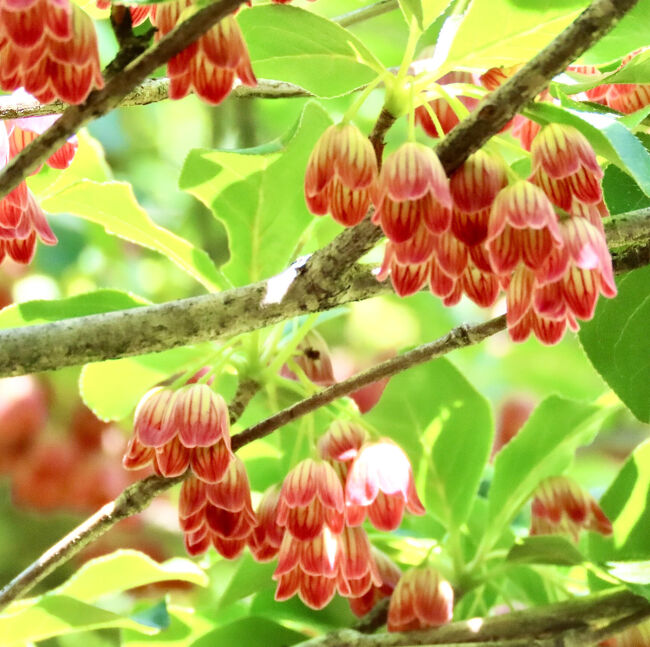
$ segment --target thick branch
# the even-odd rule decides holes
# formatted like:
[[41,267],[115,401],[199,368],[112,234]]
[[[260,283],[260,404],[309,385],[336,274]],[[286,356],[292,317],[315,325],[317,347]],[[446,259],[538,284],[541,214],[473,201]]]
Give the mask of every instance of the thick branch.
[[103,115],[116,107],[120,101],[158,67],[187,47],[220,20],[238,7],[244,0],[219,0],[200,9],[179,24],[156,44],[127,66],[117,75],[108,80],[103,89],[91,92],[84,104],[67,108],[60,119],[40,136],[22,150],[0,173],[0,198],[5,196],[61,146],[73,134],[90,121]]
[[[650,613],[650,602],[625,590],[584,597],[487,618],[456,622],[434,629],[413,632],[367,635],[351,629],[344,629],[300,643],[300,647],[398,647],[410,645],[452,645],[497,646],[534,645],[548,647],[560,645],[567,647],[581,647],[592,644],[615,631],[619,631],[629,625],[630,619],[639,622]],[[591,625],[621,619],[605,631]]]
[[[150,306],[63,320],[47,324],[0,330],[0,376],[16,375],[158,351],[178,346],[225,338],[265,327],[301,314],[324,311],[343,304],[372,297],[390,291],[389,283],[378,283],[368,266],[355,265],[345,273],[343,259],[360,256],[365,242],[379,238],[381,230],[365,220],[357,229],[345,231],[328,246],[315,253],[306,266],[293,266],[271,279],[233,290]],[[609,218],[605,225],[608,241],[617,271],[625,271],[650,263],[650,209]],[[354,231],[364,231],[364,236],[358,237]]]
[[[474,344],[505,328],[505,316],[474,326],[462,326],[453,330],[443,338],[416,348],[324,390],[285,409],[232,437],[232,450],[237,450],[256,439],[266,436],[284,425],[364,386],[445,354],[455,349]],[[116,499],[76,528],[15,578],[0,591],[0,610],[12,601],[22,596],[46,576],[108,530],[121,519],[136,514],[146,508],[156,496],[182,480],[183,476],[173,479],[151,476],[130,486]],[[245,408],[240,401],[248,399],[255,393],[256,385],[248,380],[243,380],[233,401],[233,406]]]

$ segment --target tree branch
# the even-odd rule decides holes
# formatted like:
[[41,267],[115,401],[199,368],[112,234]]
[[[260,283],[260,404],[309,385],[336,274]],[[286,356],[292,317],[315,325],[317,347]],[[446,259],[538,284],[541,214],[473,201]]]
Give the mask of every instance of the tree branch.
[[241,5],[244,0],[219,0],[200,9],[179,24],[156,44],[127,66],[118,74],[107,81],[103,89],[91,92],[86,101],[82,105],[68,107],[60,118],[52,126],[25,148],[5,166],[0,173],[0,198],[4,197],[61,146],[73,134],[86,124],[115,108],[121,100],[158,67],[187,47],[220,20]]
[[[367,635],[351,629],[343,629],[300,643],[298,647],[400,647],[410,645],[444,645],[451,647],[458,645],[471,645],[475,647],[523,647],[530,645],[541,647],[585,647],[642,620],[650,614],[650,602],[628,591],[616,591],[598,594],[496,616],[451,623],[438,628],[412,632]],[[602,622],[615,621],[605,629],[599,627]]]
[[[236,451],[252,441],[267,435],[292,421],[317,409],[364,386],[450,352],[455,349],[475,344],[505,328],[505,315],[475,326],[460,326],[438,340],[418,347],[319,392],[287,408],[232,437],[232,449]],[[148,506],[157,495],[183,480],[184,475],[171,480],[156,476],[150,476],[126,488],[123,493],[71,532],[15,578],[0,591],[0,610],[12,601],[22,596],[46,576],[108,530],[120,520],[138,513]],[[239,402],[254,395],[256,388],[247,380],[243,380],[234,399],[234,406],[245,408]]]
[[[381,230],[368,220],[359,225],[366,234],[360,238],[351,230],[344,231],[330,245],[315,253],[306,265],[295,264],[277,276],[242,288],[149,306],[62,320],[46,324],[0,330],[0,376],[10,376],[164,350],[178,346],[225,338],[259,329],[302,314],[320,312],[351,302],[367,299],[392,290],[389,282],[379,283],[373,275],[370,266],[356,264],[345,272],[343,259],[362,255],[358,245],[381,236]],[[650,263],[650,208],[606,219],[605,228],[616,271],[626,271]]]

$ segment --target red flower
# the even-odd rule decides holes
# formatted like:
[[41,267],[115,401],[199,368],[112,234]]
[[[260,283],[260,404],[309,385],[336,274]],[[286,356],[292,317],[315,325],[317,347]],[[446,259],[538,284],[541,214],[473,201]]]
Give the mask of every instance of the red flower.
[[402,297],[408,296],[416,293],[424,287],[428,280],[431,269],[431,262],[427,261],[416,264],[409,263],[403,264],[398,261],[396,257],[395,244],[390,241],[386,245],[384,255],[383,264],[377,276],[378,280],[383,281],[390,275],[392,285],[396,293]]
[[329,212],[336,221],[345,226],[357,225],[366,216],[370,203],[370,190],[377,178],[377,165],[376,156],[370,141],[352,124],[330,126],[319,139],[308,161],[305,178],[305,199],[310,212],[316,215],[323,215]]
[[257,562],[264,562],[269,561],[277,555],[281,545],[285,529],[277,524],[277,509],[279,501],[280,489],[278,485],[272,485],[264,494],[258,506],[257,513],[258,525],[249,536],[248,543],[250,550]]
[[450,210],[452,203],[449,188],[449,182],[437,157],[431,149],[419,143],[409,142],[402,145],[385,159],[379,178],[377,190],[372,196],[376,211],[373,217],[373,222],[380,224],[386,236],[394,243],[403,243],[416,234],[422,222],[433,233],[437,234],[447,230],[450,223]]
[[539,268],[554,248],[563,245],[554,208],[542,190],[529,182],[520,181],[503,189],[498,193],[491,210],[487,235],[487,246],[491,266],[497,274],[506,274],[512,271],[520,261],[533,270]]
[[425,511],[415,489],[411,465],[406,455],[401,448],[387,438],[377,443],[366,444],[362,447],[349,470],[345,492],[347,511],[347,523],[352,526],[360,525],[367,514],[371,522],[379,529],[388,531],[396,529],[400,525],[405,507],[411,514],[422,515]]
[[316,538],[326,525],[335,533],[340,533],[344,524],[344,513],[345,509],[343,491],[338,476],[332,467],[324,461],[317,462],[311,459],[305,459],[290,471],[283,483],[278,505],[277,524],[284,527],[297,539],[307,541]]
[[607,535],[612,533],[611,523],[595,500],[576,483],[567,477],[563,476],[554,476],[546,479],[539,484],[532,504],[531,535],[556,534],[562,534],[570,536],[573,540],[577,541],[581,530],[585,529]]
[[452,176],[450,182],[450,190],[454,205],[451,223],[451,231],[458,240],[469,246],[479,245],[486,239],[491,206],[500,190],[507,185],[507,174],[505,164],[501,158],[479,150],[468,158],[465,162]]
[[64,0],[0,0],[0,88],[11,91],[23,87],[43,104],[58,98],[65,102],[76,104],[83,102],[93,88],[103,88],[95,30],[92,20],[76,5]]
[[387,627],[389,632],[410,631],[443,625],[451,620],[453,613],[453,602],[454,596],[452,587],[446,580],[442,579],[437,571],[432,568],[423,568],[413,569],[405,573],[398,582],[392,595],[389,606]]
[[352,422],[347,422],[335,421],[329,428],[325,434],[318,439],[318,449],[322,458],[326,460],[345,462],[351,461],[357,456],[359,451],[368,438],[368,434],[364,428],[357,424]]
[[[224,18],[190,46],[168,61],[168,74],[170,78],[170,96],[173,100],[182,98],[192,91],[205,101],[214,104],[221,103],[229,94],[237,76],[243,84],[254,87],[257,82],[251,66],[248,51],[240,29],[233,14]],[[189,7],[193,6],[191,0],[174,0],[159,4],[152,8],[151,17],[152,22],[159,30],[155,33],[157,42],[175,27],[182,13]]]
[[257,520],[252,508],[249,483],[243,463],[235,456],[222,480],[214,484],[207,484],[192,476],[184,481],[179,502],[179,524],[184,533],[185,545],[189,554],[195,555],[206,551],[210,544],[222,555],[228,559],[234,559],[242,552],[257,524]]
[[570,210],[574,199],[586,204],[599,204],[602,199],[601,180],[604,173],[597,162],[595,154],[587,139],[576,128],[562,124],[553,123],[544,127],[533,141],[531,146],[532,168],[531,181],[540,186],[555,204],[566,211]]
[[350,609],[356,616],[361,617],[370,612],[377,602],[382,599],[390,596],[393,592],[402,574],[400,568],[384,553],[372,547],[372,553],[381,581],[381,585],[374,585],[363,595],[356,597],[351,597],[349,600]]
[[278,567],[273,576],[278,582],[276,593],[276,600],[285,600],[297,593],[306,605],[319,610],[330,601],[337,589],[341,595],[348,597],[364,595],[372,586],[381,586],[381,579],[372,555],[369,540],[364,530],[360,528],[344,528],[341,534],[332,533],[326,525],[318,536],[308,541],[299,540],[287,533],[284,537],[278,558]]
[[[141,467],[147,456],[151,456],[156,471],[169,478],[182,474],[190,465],[197,477],[209,483],[215,483],[221,480],[234,457],[230,445],[229,417],[226,402],[206,384],[191,383],[175,391],[166,387],[157,387],[148,392],[141,400],[135,412],[134,423],[135,440],[131,442],[124,460],[124,466],[131,470],[133,464]],[[147,453],[143,448],[153,448],[154,454]]]

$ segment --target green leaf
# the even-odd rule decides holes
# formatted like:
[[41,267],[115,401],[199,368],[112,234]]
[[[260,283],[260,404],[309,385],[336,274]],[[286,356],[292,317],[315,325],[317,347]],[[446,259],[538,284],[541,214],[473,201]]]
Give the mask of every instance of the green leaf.
[[131,414],[136,405],[145,392],[174,373],[184,368],[187,364],[197,361],[206,354],[206,345],[171,349],[161,352],[89,364],[82,369],[79,385],[81,395],[86,405],[102,420],[120,420]]
[[635,562],[609,562],[606,566],[606,570],[614,577],[615,577],[625,584],[630,590],[650,600],[650,561],[639,561]]
[[8,306],[0,311],[0,328],[10,328],[47,323],[64,319],[132,308],[150,304],[147,300],[132,294],[112,289],[102,289],[62,299],[29,301]]
[[624,16],[611,32],[601,39],[581,57],[584,62],[595,64],[605,63],[624,56],[637,49],[647,46],[650,41],[650,0],[640,0],[633,9]]
[[586,560],[571,541],[561,536],[529,536],[514,544],[506,557],[507,561],[525,564],[552,564],[566,566],[580,565]]
[[275,563],[262,563],[256,562],[249,554],[245,554],[239,561],[237,569],[225,590],[220,597],[218,608],[227,606],[264,589],[275,587],[275,582],[271,579],[276,567]]
[[129,549],[121,549],[110,554],[93,559],[83,565],[63,584],[52,592],[58,594],[76,598],[85,601],[93,601],[106,595],[153,583],[172,580],[180,580],[207,587],[208,579],[202,569],[188,559],[182,558],[173,558],[162,563],[158,563],[142,552]]
[[650,155],[639,139],[626,128],[615,115],[562,108],[549,103],[539,102],[529,106],[524,113],[542,124],[556,122],[574,126],[587,137],[597,153],[618,166],[633,178],[646,195],[650,196]]
[[568,25],[572,22],[589,3],[584,0],[565,0],[561,2],[539,2],[535,0],[473,0],[456,34],[445,62],[445,70],[461,66],[484,68],[503,65],[507,66],[527,61],[533,57]]
[[205,251],[198,249],[182,238],[155,224],[137,202],[130,184],[121,182],[113,182],[99,183],[87,180],[82,180],[43,200],[42,206],[46,211],[69,213],[103,226],[107,232],[161,253],[204,286],[208,291],[217,291],[220,287],[220,277],[216,268]]
[[623,466],[613,482],[600,500],[601,507],[612,523],[613,533],[609,537],[593,534],[589,536],[589,556],[594,561],[603,562],[613,560],[645,560],[650,559],[650,502],[650,440],[635,449]]
[[157,632],[155,628],[139,623],[132,619],[85,603],[70,597],[55,595],[45,595],[34,604],[25,607],[16,612],[7,612],[0,614],[0,636],[5,647],[22,647],[22,643],[41,640],[55,636],[94,629],[117,628],[125,628],[151,635]]
[[423,6],[421,0],[398,0],[400,9],[408,26],[411,25],[412,20],[415,19],[416,23],[421,31],[423,28]]
[[606,167],[602,183],[603,195],[610,214],[615,215],[637,210],[643,209],[650,206],[650,197],[644,194],[631,177],[622,171],[616,166],[611,164]]
[[541,481],[550,476],[560,474],[571,464],[576,448],[592,441],[607,411],[592,404],[568,400],[557,396],[550,396],[539,405],[514,439],[497,454],[494,467],[494,477],[489,490],[488,499],[490,522],[487,533],[491,537],[498,537],[504,528],[530,496]]
[[419,493],[424,496],[425,507],[447,525],[460,526],[468,516],[477,492],[482,472],[488,458],[492,442],[493,428],[490,405],[447,359],[439,359],[399,374],[391,379],[379,403],[367,416],[371,423],[405,449],[416,466],[416,483]]
[[236,285],[243,285],[277,273],[286,267],[301,235],[313,218],[305,206],[303,184],[304,172],[309,155],[320,135],[331,123],[329,116],[316,102],[308,102],[296,127],[292,129],[285,141],[276,142],[272,149],[283,151],[257,154],[253,151],[234,152],[193,150],[186,160],[179,183],[181,187],[206,204],[224,224],[228,233],[231,259],[223,267],[224,274]]
[[592,320],[581,324],[579,338],[592,364],[618,396],[639,420],[650,423],[650,338],[648,334],[648,323],[650,319],[650,295],[648,289],[650,282],[650,267],[643,267],[617,278],[618,294],[614,300],[600,299]]
[[213,630],[191,644],[191,647],[214,647],[214,645],[245,645],[249,647],[281,647],[294,644],[305,640],[305,635],[264,617],[249,616]]
[[370,60],[374,57],[357,38],[345,29],[325,18],[294,6],[263,5],[242,11],[238,18],[250,55],[254,71],[258,77],[285,81],[298,85],[317,96],[330,97],[342,95],[370,82],[376,77],[376,73],[364,63],[363,59]]
[[129,647],[149,647],[153,644],[168,647],[186,647],[201,636],[213,629],[216,623],[213,619],[209,620],[192,608],[169,605],[167,609],[170,620],[168,628],[154,636],[143,637],[138,631],[122,630],[121,646]]

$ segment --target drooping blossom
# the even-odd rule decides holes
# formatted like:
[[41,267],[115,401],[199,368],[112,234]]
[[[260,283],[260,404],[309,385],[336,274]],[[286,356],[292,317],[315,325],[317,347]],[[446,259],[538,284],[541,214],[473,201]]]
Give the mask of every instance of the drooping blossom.
[[535,492],[531,510],[531,535],[560,534],[566,535],[577,541],[582,530],[588,530],[605,535],[612,534],[612,525],[598,504],[589,493],[584,490],[573,480],[565,476],[554,476],[546,479],[539,484]]
[[[245,85],[254,87],[257,83],[250,61],[247,47],[236,19],[233,15],[227,15],[191,45],[168,61],[167,68],[170,81],[169,96],[173,99],[181,99],[192,91],[203,100],[212,104],[219,104],[228,96],[237,78]],[[192,0],[174,0],[154,6],[150,14],[152,22],[157,29],[155,40],[160,40],[174,28],[185,10],[193,5]]]
[[331,126],[321,135],[308,160],[305,177],[305,197],[308,209],[315,215],[330,213],[337,222],[347,227],[358,224],[367,214],[370,203],[370,191],[377,178],[378,173],[376,156],[370,141],[352,124],[340,124]]
[[401,569],[383,552],[373,547],[372,550],[372,555],[375,561],[381,581],[380,586],[374,585],[363,595],[356,597],[351,597],[349,600],[350,609],[357,617],[361,617],[369,613],[378,601],[382,599],[390,596],[393,592],[402,574]]
[[183,482],[179,504],[179,523],[184,535],[186,549],[191,556],[203,553],[211,545],[222,555],[228,559],[233,559],[241,554],[257,524],[257,519],[252,507],[249,481],[243,463],[238,457],[234,457],[221,480],[211,484],[191,476]]
[[345,421],[335,421],[328,429],[325,434],[318,439],[318,446],[319,454],[323,459],[333,461],[346,462],[354,460],[362,447],[368,439],[368,434],[364,428],[357,423]]
[[534,139],[531,146],[532,171],[530,180],[544,190],[553,203],[565,211],[570,211],[574,200],[587,204],[599,204],[602,200],[602,191],[600,183],[604,173],[598,164],[593,149],[584,135],[574,127],[557,123],[551,123],[544,127]]
[[[15,261],[25,264],[31,261],[35,252],[37,236],[44,244],[53,245],[58,241],[47,221],[44,213],[26,184],[22,182],[6,196],[0,200],[0,263],[6,254]],[[0,168],[4,166],[27,145],[57,120],[57,116],[45,116],[7,120],[0,124]],[[46,160],[46,164],[53,168],[60,169],[67,168],[73,159],[77,146],[76,137],[72,137],[65,144]],[[31,98],[26,92],[20,90],[9,96],[0,98],[0,104],[17,99]]]
[[386,245],[382,266],[377,276],[379,281],[384,281],[390,276],[391,282],[396,293],[401,297],[409,296],[416,293],[422,289],[427,283],[431,269],[431,263],[427,261],[415,264],[411,263],[400,263],[397,259],[395,251],[395,245],[392,241],[388,241]]
[[67,103],[77,104],[84,101],[92,89],[103,88],[96,35],[93,22],[87,14],[75,4],[65,0],[0,0],[0,88],[11,92],[22,87],[43,104],[58,98]]
[[413,569],[403,574],[394,590],[389,604],[387,628],[389,632],[410,631],[432,627],[437,627],[447,623],[452,619],[454,595],[451,585],[434,569],[430,567]]
[[491,208],[487,230],[487,248],[491,265],[496,274],[509,274],[521,262],[531,269],[538,269],[550,254],[554,247],[560,247],[563,243],[559,229],[557,216],[552,204],[544,192],[538,187],[528,181],[519,181],[502,189],[497,195]]
[[222,479],[234,456],[230,447],[229,417],[226,403],[220,395],[213,392],[207,384],[189,384],[176,390],[166,387],[156,387],[143,396],[136,410],[134,421],[134,433],[123,461],[124,466],[128,469],[137,469],[152,461],[157,472],[166,477],[174,477],[184,473],[190,466],[197,477],[208,483],[216,483]]
[[320,534],[325,526],[338,535],[343,529],[345,509],[343,490],[337,474],[327,462],[305,459],[290,471],[284,479],[277,510],[277,523],[285,528],[295,538],[304,541],[312,540]]
[[[443,134],[450,132],[460,121],[458,116],[446,98],[436,98],[428,102],[429,107],[436,116],[442,128]],[[415,120],[430,137],[436,138],[440,136],[434,122],[425,106],[418,106],[415,111]],[[443,85],[456,83],[477,84],[473,73],[461,71],[452,71],[437,80],[436,84]],[[479,99],[461,95],[456,98],[470,111],[478,105]]]
[[380,225],[386,236],[394,243],[404,243],[417,233],[422,223],[435,235],[447,230],[450,224],[452,203],[449,187],[449,181],[435,153],[425,145],[407,141],[385,159],[378,180],[377,188],[372,197],[376,210],[372,221]]
[[309,540],[300,540],[286,532],[278,557],[278,566],[273,576],[278,582],[275,599],[281,601],[297,594],[305,604],[315,609],[323,608],[332,598],[337,590],[344,597],[357,597],[365,594],[374,586],[380,586],[382,581],[373,557],[368,537],[363,529],[346,527],[339,533],[334,533],[326,525],[319,535]]
[[372,524],[379,529],[388,531],[396,529],[400,525],[405,509],[416,515],[423,515],[425,510],[416,492],[410,461],[402,449],[392,441],[384,439],[379,442],[366,444],[360,449],[349,470],[345,487],[346,519],[348,524],[352,526],[360,525],[367,515]]
[[453,174],[450,180],[450,190],[454,206],[451,221],[451,231],[458,240],[470,247],[480,244],[486,239],[491,207],[497,195],[507,184],[507,168],[501,157],[480,150],[468,157],[461,167]]
[[276,556],[280,548],[284,534],[284,528],[277,523],[277,510],[280,494],[280,486],[272,485],[264,493],[257,509],[257,516],[258,524],[253,530],[248,539],[249,548],[256,561],[263,562],[269,561]]
[[[292,359],[305,374],[310,381],[320,386],[329,386],[335,383],[329,346],[323,337],[316,330],[310,330],[298,345]],[[296,380],[296,376],[286,364],[281,370],[281,376]]]
[[491,460],[512,440],[527,421],[536,403],[530,397],[523,395],[511,395],[501,403],[498,411],[495,428],[495,433],[491,455]]

